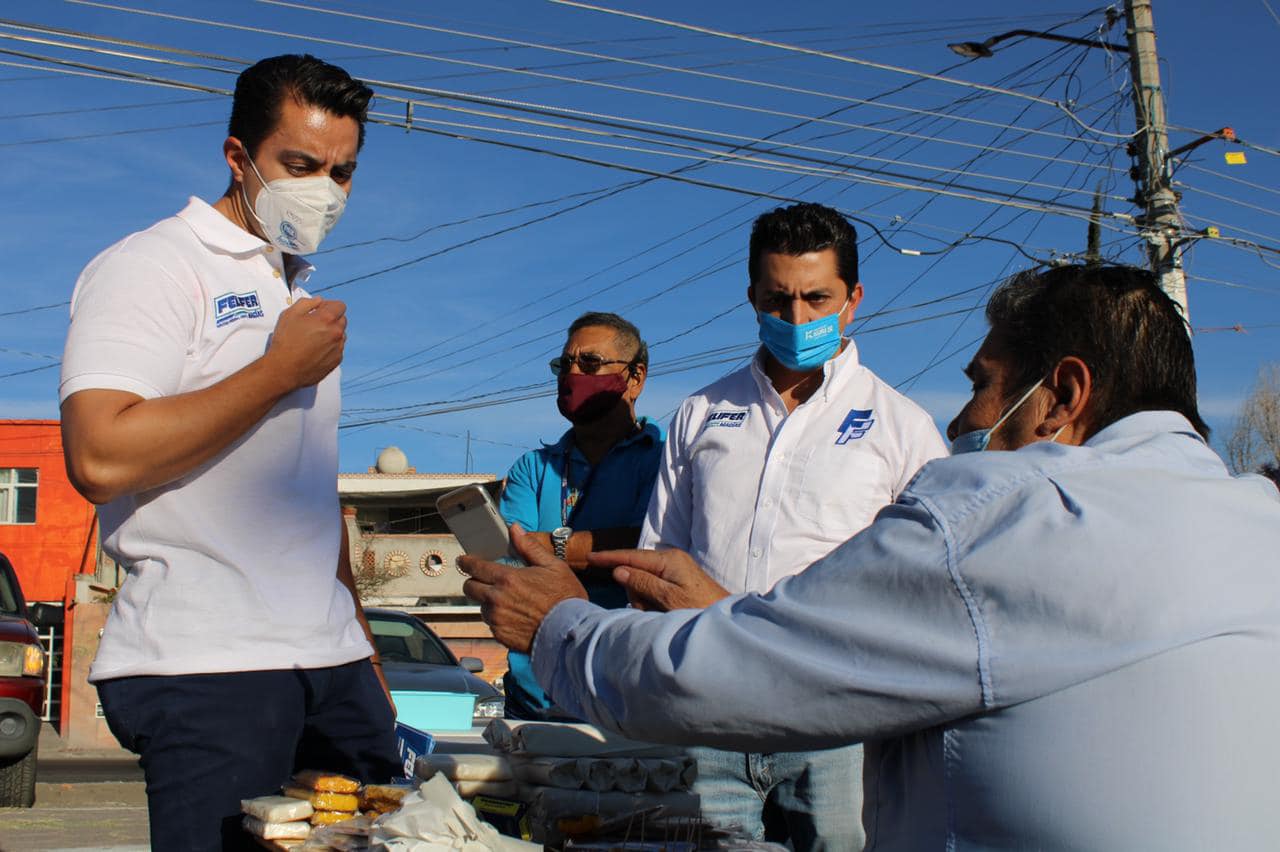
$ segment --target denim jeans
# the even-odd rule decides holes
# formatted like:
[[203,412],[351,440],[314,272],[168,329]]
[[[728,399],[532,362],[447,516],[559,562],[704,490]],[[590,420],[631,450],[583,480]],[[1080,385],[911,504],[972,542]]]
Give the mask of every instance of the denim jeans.
[[749,837],[781,842],[789,840],[796,852],[827,850],[834,852],[859,852],[866,841],[861,822],[862,790],[862,746],[855,745],[830,750],[768,754],[727,752],[703,747],[689,749],[698,762],[698,776],[693,790],[701,796],[703,815],[711,822],[724,827],[737,826]]
[[296,769],[312,768],[351,775],[367,782],[385,782],[404,773],[397,754],[392,711],[368,659],[334,667],[217,674],[129,677],[98,682],[97,687],[108,726],[123,746],[140,755],[146,781],[152,849],[207,852],[261,848],[241,830],[240,800],[276,793]]

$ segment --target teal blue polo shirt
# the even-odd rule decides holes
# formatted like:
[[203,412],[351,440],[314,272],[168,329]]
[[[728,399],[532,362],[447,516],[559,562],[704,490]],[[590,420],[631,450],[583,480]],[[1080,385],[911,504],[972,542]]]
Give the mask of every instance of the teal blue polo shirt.
[[[643,416],[639,420],[640,430],[613,446],[599,463],[593,467],[573,442],[572,428],[556,441],[522,455],[508,471],[499,508],[507,523],[518,523],[528,531],[548,532],[565,524],[579,530],[642,526],[661,460],[664,436],[658,424]],[[507,714],[510,718],[539,719],[552,704],[536,682],[527,654],[512,652],[508,655],[509,671],[505,681]],[[608,580],[585,583],[590,601],[605,608],[620,608],[628,605],[624,589]]]

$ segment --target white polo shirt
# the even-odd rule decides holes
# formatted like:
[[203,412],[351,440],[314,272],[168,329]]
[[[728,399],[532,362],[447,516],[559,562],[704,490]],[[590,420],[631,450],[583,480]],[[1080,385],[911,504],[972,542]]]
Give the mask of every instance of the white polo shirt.
[[[90,672],[90,681],[136,675],[164,675],[334,666],[369,656],[372,651],[355,616],[351,594],[336,578],[341,530],[336,485],[339,370],[316,386],[300,389],[281,399],[260,423],[208,462],[168,485],[115,500],[99,508],[103,549],[127,569]],[[219,382],[263,355],[280,313],[305,291],[289,288],[281,252],[233,224],[206,203],[193,197],[181,213],[125,238],[93,259],[76,284],[62,369],[61,399],[86,388],[124,390],[148,399],[199,390]]]
[[880,509],[894,500],[924,463],[949,453],[930,415],[859,363],[856,346],[850,339],[842,353],[824,363],[822,388],[790,413],[761,367],[761,353],[750,364],[688,397],[679,408],[668,434],[662,465],[641,534],[639,547],[675,547],[688,551],[713,578],[732,593],[767,592],[778,580],[794,575],[868,525]]

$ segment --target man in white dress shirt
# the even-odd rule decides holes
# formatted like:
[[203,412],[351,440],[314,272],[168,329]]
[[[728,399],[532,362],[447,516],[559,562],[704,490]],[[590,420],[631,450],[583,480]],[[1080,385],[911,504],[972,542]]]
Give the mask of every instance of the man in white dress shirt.
[[[879,509],[893,502],[924,462],[948,453],[930,416],[860,363],[855,342],[843,336],[862,298],[855,230],[836,210],[815,204],[799,204],[765,213],[755,221],[750,239],[748,299],[758,316],[762,346],[752,363],[688,397],[675,415],[639,547],[685,549],[728,593],[764,593],[780,580],[797,573],[871,523]],[[831,750],[762,754],[693,749],[699,761],[698,789],[706,816],[723,825],[737,825],[756,838],[789,839],[796,849],[861,849],[861,745]]]

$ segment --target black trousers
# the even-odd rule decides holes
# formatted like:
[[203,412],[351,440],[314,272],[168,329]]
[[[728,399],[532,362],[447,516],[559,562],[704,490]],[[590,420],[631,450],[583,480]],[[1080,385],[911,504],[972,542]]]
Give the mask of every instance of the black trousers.
[[193,675],[128,677],[98,682],[97,687],[108,725],[121,744],[138,755],[146,777],[152,850],[227,850],[258,849],[240,829],[240,800],[276,793],[294,771],[308,768],[343,773],[373,784],[403,775],[394,732],[394,716],[368,659],[330,668]]

